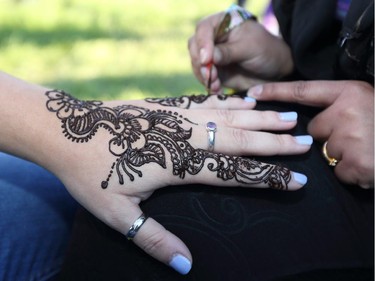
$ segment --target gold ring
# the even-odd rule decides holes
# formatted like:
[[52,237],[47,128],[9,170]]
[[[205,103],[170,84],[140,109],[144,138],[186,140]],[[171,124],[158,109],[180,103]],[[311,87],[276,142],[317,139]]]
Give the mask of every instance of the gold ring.
[[327,145],[328,141],[324,142],[322,149],[322,153],[324,157],[328,162],[329,166],[333,166],[332,167],[336,166],[339,161],[335,158],[329,156],[327,150]]

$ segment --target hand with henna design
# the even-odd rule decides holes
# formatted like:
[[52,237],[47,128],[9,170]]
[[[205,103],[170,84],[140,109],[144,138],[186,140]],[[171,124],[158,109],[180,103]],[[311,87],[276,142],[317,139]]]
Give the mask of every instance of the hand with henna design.
[[[286,168],[257,161],[254,156],[302,154],[310,150],[311,136],[294,137],[288,134],[277,134],[270,132],[292,129],[296,123],[296,116],[294,112],[279,113],[271,111],[261,112],[251,110],[255,104],[236,97],[231,97],[226,100],[213,96],[206,98],[191,98],[188,109],[169,107],[151,101],[81,101],[62,91],[52,90],[29,84],[6,75],[1,75],[1,82],[6,89],[0,93],[1,103],[0,128],[3,136],[0,141],[0,150],[26,158],[47,168],[59,177],[73,196],[87,209],[111,227],[125,234],[142,212],[139,206],[140,202],[149,198],[156,189],[171,185],[199,183],[221,186],[233,186],[297,190],[305,184],[307,179],[304,175],[291,171]],[[146,252],[158,260],[185,274],[191,269],[192,257],[185,243],[150,217],[138,231],[133,241]],[[205,126],[208,121],[214,121],[218,126],[214,151],[207,151],[207,134]],[[166,105],[181,105],[177,100],[169,99]]]

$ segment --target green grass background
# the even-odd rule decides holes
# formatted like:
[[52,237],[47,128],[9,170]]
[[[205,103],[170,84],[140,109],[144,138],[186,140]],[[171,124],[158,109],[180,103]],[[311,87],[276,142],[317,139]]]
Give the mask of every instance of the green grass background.
[[[42,84],[50,87],[63,89],[80,98],[87,99],[134,99],[152,97],[176,96],[204,92],[203,86],[198,83],[192,73],[187,45],[188,38],[193,34],[196,23],[204,16],[226,9],[233,1],[163,0],[156,1],[146,0],[0,0],[0,70],[31,82]],[[266,0],[247,1],[247,8],[259,15],[265,7]]]

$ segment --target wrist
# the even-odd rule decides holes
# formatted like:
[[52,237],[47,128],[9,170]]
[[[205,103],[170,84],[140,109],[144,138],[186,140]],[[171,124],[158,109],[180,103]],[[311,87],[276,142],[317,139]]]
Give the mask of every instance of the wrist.
[[0,90],[0,150],[34,162],[52,171],[53,173],[55,163],[58,158],[64,156],[64,147],[63,143],[64,139],[61,133],[61,125],[55,117],[46,110],[46,100],[45,92],[49,89],[26,82],[3,73],[0,73],[0,82],[2,86]]

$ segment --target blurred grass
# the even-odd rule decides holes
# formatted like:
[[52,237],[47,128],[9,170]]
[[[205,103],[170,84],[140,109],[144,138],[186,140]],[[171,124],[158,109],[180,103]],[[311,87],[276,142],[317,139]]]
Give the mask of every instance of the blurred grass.
[[[226,9],[233,1],[163,0],[155,1],[145,0],[35,0],[0,0],[0,69],[23,79],[55,88],[63,89],[82,99],[134,99],[150,97],[178,96],[182,94],[200,93],[204,91],[203,86],[198,83],[192,74],[186,40],[193,34],[196,22],[204,16]],[[254,13],[260,13],[264,7],[265,0],[259,1],[248,1],[247,7]]]

